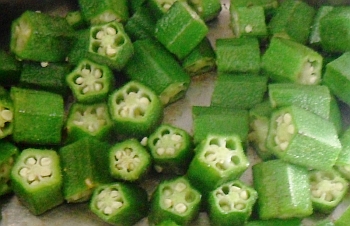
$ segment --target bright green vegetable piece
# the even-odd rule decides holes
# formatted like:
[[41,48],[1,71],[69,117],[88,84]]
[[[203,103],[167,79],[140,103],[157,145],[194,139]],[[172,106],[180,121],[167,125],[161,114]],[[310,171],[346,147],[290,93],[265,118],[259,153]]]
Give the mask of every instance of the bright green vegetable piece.
[[196,0],[189,0],[188,2],[194,9],[201,18],[206,22],[210,21],[214,19],[218,16],[221,11],[221,1],[219,0],[202,0],[198,1]]
[[14,118],[14,108],[13,101],[10,96],[8,91],[0,85],[0,139],[7,137],[13,134]]
[[159,20],[171,7],[177,0],[146,0],[146,5],[147,7],[155,18],[157,20]]
[[124,27],[131,40],[136,41],[134,40],[152,38],[154,37],[154,33],[156,21],[153,14],[151,14],[150,9],[145,7],[139,7],[135,12],[127,21]]
[[209,208],[208,212],[211,224],[219,226],[231,226],[238,225],[236,226],[244,225],[250,217],[252,213],[253,207],[258,197],[257,192],[251,187],[238,180],[225,183],[214,190],[209,194]]
[[61,172],[60,162],[58,154],[54,150],[29,148],[22,151],[11,171],[11,177],[13,189],[14,192],[23,205],[27,207],[33,215],[39,215],[61,204],[64,200],[62,190],[62,186],[63,182]]
[[201,198],[201,194],[197,190],[193,188],[188,179],[184,177],[176,177],[176,178],[161,181],[152,195],[151,200],[151,206],[149,214],[148,219],[151,224],[159,224],[165,220],[171,220],[180,225],[189,225],[193,220],[197,218],[200,210]]
[[275,13],[275,12],[279,5],[279,1],[277,0],[231,0],[230,3],[230,8],[231,6],[231,5],[235,7],[248,7],[261,6],[265,9],[264,10],[268,21]]
[[350,180],[350,129],[348,126],[339,137],[342,147],[342,149],[339,154],[337,160],[335,164],[335,169],[338,170],[345,179]]
[[0,144],[0,197],[11,192],[12,192],[12,183],[10,178],[11,176],[11,171],[17,158],[19,154],[19,149],[13,144],[7,141],[1,139]]
[[309,44],[313,46],[319,47],[321,43],[320,30],[320,23],[321,19],[331,11],[333,10],[334,6],[333,6],[323,5],[325,6],[320,6],[320,8],[318,8],[312,24],[310,32],[309,40]]
[[0,82],[1,86],[8,86],[16,84],[19,80],[21,72],[21,63],[15,58],[14,54],[9,53],[4,50],[0,49],[0,63],[1,61],[0,68]]
[[258,194],[258,212],[260,220],[267,220],[276,218],[281,219],[301,218],[309,216],[313,213],[308,176],[308,170],[303,167],[288,163],[282,160],[269,160],[271,161],[261,162],[253,166],[253,177],[254,187]]
[[131,226],[136,224],[140,220],[146,216],[148,211],[148,201],[147,192],[142,188],[134,184],[128,184],[120,182],[116,182],[110,184],[102,185],[96,188],[91,199],[90,204],[90,210],[94,213],[100,218],[104,221],[110,224],[120,226]]

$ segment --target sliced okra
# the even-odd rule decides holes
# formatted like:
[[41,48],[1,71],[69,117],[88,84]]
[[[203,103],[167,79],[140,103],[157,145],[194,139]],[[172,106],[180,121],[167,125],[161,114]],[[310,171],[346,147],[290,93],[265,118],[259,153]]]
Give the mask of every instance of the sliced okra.
[[64,200],[62,192],[62,186],[63,182],[61,172],[60,162],[58,154],[54,150],[42,149],[34,149],[30,148],[22,151],[12,169],[11,173],[11,177],[13,189],[14,192],[23,205],[24,205],[35,215],[39,215],[61,204]]
[[154,167],[157,172],[162,172],[174,174],[184,174],[187,170],[189,163],[191,160],[193,155],[192,146],[192,139],[188,132],[184,130],[174,126],[167,124],[162,124],[149,136],[147,144],[154,162]]
[[313,210],[324,213],[329,213],[334,210],[343,199],[348,189],[349,184],[337,171],[333,170],[327,171],[317,170],[310,171],[309,176],[311,194],[311,198],[313,205]]
[[145,7],[139,7],[131,17],[129,18],[124,27],[126,32],[133,41],[140,39],[153,38],[155,28],[156,20],[153,14],[151,14],[150,9],[149,9]]
[[148,172],[151,166],[151,157],[147,150],[142,146],[138,140],[134,139],[127,139],[112,146],[109,150],[109,170],[111,175],[115,178],[120,180],[129,181],[141,181]]
[[8,86],[16,84],[19,80],[21,72],[21,62],[17,60],[14,54],[6,52],[5,50],[0,50],[0,62],[2,62],[0,65],[0,85],[3,86]]
[[209,135],[196,147],[195,154],[190,164],[186,175],[195,187],[204,195],[226,182],[239,178],[244,171],[248,168],[249,164],[247,157],[244,152],[241,142],[241,140],[238,135],[232,134],[234,135]]
[[344,208],[344,212],[342,213],[341,214],[338,218],[334,220],[334,225],[337,226],[345,226],[349,223],[350,217],[350,207],[348,204],[348,206]]
[[200,208],[201,200],[201,194],[195,189],[191,185],[188,180],[184,177],[179,177],[169,180],[163,180],[156,188],[152,195],[151,200],[151,206],[149,215],[148,220],[153,224],[159,224],[165,220],[171,220],[180,225],[188,225],[198,216]]
[[170,8],[176,0],[147,0],[146,3],[147,6],[150,10],[152,14],[157,20],[161,18]]
[[136,81],[130,81],[124,85],[119,89],[115,90],[109,97],[108,103],[111,117],[115,125],[116,132],[120,135],[128,137],[135,137],[142,138],[152,133],[155,128],[159,125],[163,117],[163,107],[157,95],[148,87]]
[[13,134],[14,116],[14,108],[13,101],[10,96],[7,90],[1,86],[0,87],[0,139],[1,139]]
[[339,137],[342,147],[342,148],[338,156],[337,160],[335,164],[335,168],[345,179],[350,180],[350,128],[346,128],[343,132]]
[[250,217],[252,213],[253,207],[258,197],[257,192],[251,187],[245,184],[238,180],[234,180],[226,183],[220,186],[214,190],[210,192],[209,197],[209,207],[208,211],[210,222],[214,225],[222,226],[237,225],[245,225]]
[[334,6],[330,6],[324,5],[325,6],[320,6],[317,10],[315,17],[314,17],[310,32],[309,40],[309,44],[316,47],[319,47],[321,43],[320,30],[320,23],[321,19],[331,11],[334,9]]
[[13,144],[7,141],[1,139],[0,144],[0,197],[5,194],[7,194],[11,192],[12,191],[12,187],[10,178],[11,174],[11,171],[17,158],[19,154],[19,149]]
[[131,226],[135,224],[147,215],[148,209],[148,197],[147,193],[143,188],[139,187],[135,184],[130,184],[119,182],[108,184],[98,186],[94,191],[93,195],[90,202],[90,210],[100,218],[104,221],[110,224],[115,225]]
[[112,70],[108,66],[95,63],[87,59],[83,59],[75,68],[73,71],[66,76],[66,81],[72,92],[75,98],[78,102],[85,103],[91,103],[104,101],[109,93],[113,89],[114,85],[114,76]]
[[221,1],[219,0],[191,0],[187,2],[191,5],[200,17],[206,22],[212,20],[218,16],[221,10]]
[[271,117],[268,135],[266,143],[267,147],[271,149],[276,156],[286,161],[306,167],[314,169],[319,169],[323,170],[327,169],[331,169],[334,165],[341,150],[341,144],[338,138],[337,132],[333,124],[327,120],[322,118],[311,112],[293,105],[287,107],[281,108],[273,112]]
[[270,19],[272,18],[270,17],[274,15],[276,10],[279,6],[279,1],[277,0],[235,0],[231,0],[230,3],[230,8],[232,4],[232,7],[250,7],[259,6],[263,7],[264,10],[268,21]]

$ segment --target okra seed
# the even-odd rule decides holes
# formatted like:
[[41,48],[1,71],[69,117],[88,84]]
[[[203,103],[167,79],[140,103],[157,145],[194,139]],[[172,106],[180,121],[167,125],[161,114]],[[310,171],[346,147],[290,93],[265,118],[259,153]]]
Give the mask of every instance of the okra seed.
[[40,63],[41,67],[45,67],[44,68],[48,66],[50,64],[47,62],[42,62]]
[[252,32],[253,28],[252,25],[248,25],[246,26],[245,27],[245,32],[248,33]]
[[166,149],[166,153],[170,155],[173,155],[175,153],[175,149],[171,147],[167,148]]
[[101,201],[98,201],[97,203],[97,207],[98,209],[102,209],[105,208],[105,202]]
[[329,201],[329,202],[333,200],[333,195],[329,193],[326,193],[324,197],[324,200]]
[[165,196],[169,196],[173,194],[173,189],[169,187],[165,187],[162,192]]
[[175,210],[179,213],[183,213],[187,211],[187,207],[184,203],[180,203],[175,206]]
[[161,173],[163,171],[163,167],[159,166],[160,165],[155,165],[154,168],[156,171],[156,172]]
[[108,56],[112,56],[116,54],[117,52],[117,50],[110,45],[108,45],[106,49],[106,53]]
[[147,105],[150,103],[149,99],[145,97],[141,97],[143,98],[140,98],[140,103]]
[[23,177],[27,177],[28,173],[29,173],[29,169],[25,167],[21,169],[20,168],[19,175]]
[[165,207],[167,208],[171,208],[173,205],[173,201],[170,199],[165,199],[164,202]]
[[143,137],[145,138],[142,138],[141,142],[140,142],[142,146],[147,146],[148,141],[148,137]]
[[219,205],[222,210],[226,212],[232,211],[231,210],[231,203],[228,199],[224,198],[220,200],[219,201]]
[[13,115],[12,111],[5,109],[1,111],[0,115],[2,118],[3,119],[8,122],[12,121],[13,117]]
[[94,84],[94,88],[97,92],[98,91],[102,90],[103,86],[103,85],[99,83],[95,83],[97,84]]
[[40,173],[40,176],[45,177],[47,177],[51,175],[52,173],[50,168],[43,168]]
[[316,198],[320,198],[322,194],[322,192],[321,191],[317,189],[318,190],[312,190],[312,196]]
[[175,190],[178,192],[182,192],[183,191],[187,188],[186,184],[179,182],[181,183],[177,183],[175,186]]
[[292,119],[292,117],[290,113],[286,113],[285,115],[284,113],[283,120],[286,124],[287,124],[291,123]]
[[230,188],[230,192],[235,192],[236,193],[241,191],[241,188],[236,186],[231,186]]
[[115,201],[114,203],[113,201],[111,207],[114,209],[118,209],[122,207],[123,205],[123,203],[118,201]]
[[182,140],[182,136],[180,135],[174,134],[171,136],[171,140],[175,141],[176,142],[180,142]]
[[101,78],[102,76],[102,71],[100,69],[96,69],[94,72],[94,77],[97,78]]
[[294,134],[295,130],[295,129],[294,125],[290,124],[292,125],[288,125],[287,130],[287,132],[291,133],[289,134]]
[[75,83],[79,85],[83,84],[84,80],[82,77],[78,77],[75,81]]
[[171,5],[172,4],[166,3],[165,2],[162,6],[166,11],[170,9]]
[[97,32],[96,37],[97,39],[101,39],[105,36],[105,32],[101,30],[102,31]]
[[249,197],[249,195],[247,191],[245,190],[244,190],[238,194],[241,196],[239,197],[245,200],[247,200]]
[[84,95],[85,94],[88,93],[90,91],[90,87],[89,86],[85,86],[87,87],[84,87],[82,91]]
[[245,204],[241,203],[238,203],[234,205],[234,208],[240,210],[241,210],[245,209]]
[[290,143],[286,141],[279,144],[280,149],[284,151],[285,150],[286,150],[289,144]]
[[212,162],[216,161],[217,158],[215,153],[211,151],[207,151],[204,156],[207,160]]
[[113,199],[114,198],[120,197],[120,192],[116,190],[112,190],[114,191],[111,191],[110,195]]
[[37,161],[34,157],[30,157],[26,160],[26,164],[29,165],[35,165]]
[[117,33],[116,29],[112,28],[113,27],[109,27],[105,29],[107,30],[106,31],[108,35],[115,35]]
[[163,155],[165,152],[165,148],[158,148],[157,151],[158,156],[159,155]]
[[334,186],[335,190],[342,191],[344,189],[344,185],[342,183],[338,182],[339,183],[335,183]]
[[109,215],[113,212],[112,208],[108,206],[104,208],[104,214]]
[[309,83],[312,84],[316,83],[317,79],[318,79],[317,76],[316,76],[313,74],[310,76]]

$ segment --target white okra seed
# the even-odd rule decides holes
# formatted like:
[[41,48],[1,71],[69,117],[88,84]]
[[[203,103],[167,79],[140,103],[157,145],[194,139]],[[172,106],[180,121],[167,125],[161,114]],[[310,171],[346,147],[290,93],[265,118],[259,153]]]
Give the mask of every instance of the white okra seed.
[[164,202],[165,207],[167,208],[171,208],[173,205],[173,201],[170,199],[165,199]]
[[108,206],[104,208],[104,214],[109,215],[113,212],[112,208]]
[[122,207],[123,205],[123,203],[118,201],[114,201],[113,203],[112,201],[111,207],[115,209],[118,209]]
[[84,78],[80,77],[78,77],[75,81],[76,84],[80,85],[84,83]]
[[31,165],[35,165],[36,163],[36,159],[32,157],[31,157],[26,160],[26,164]]
[[187,211],[187,206],[183,203],[179,203],[175,206],[175,210],[179,213],[183,213]]
[[5,109],[3,110],[2,110],[0,114],[3,119],[7,121],[12,121],[13,117],[13,115],[12,111]]
[[294,125],[290,124],[289,126],[288,124],[287,131],[288,133],[293,134],[294,134],[295,130],[295,129]]
[[97,91],[101,91],[103,86],[101,85],[103,84],[97,83],[94,84],[94,89]]
[[165,148],[158,148],[157,151],[158,156],[159,155],[163,155],[165,152]]
[[115,35],[117,32],[115,31],[117,30],[111,27],[108,27],[106,30],[107,34],[111,35]]
[[285,115],[284,113],[283,120],[284,122],[288,124],[291,123],[292,119],[292,117],[290,113],[286,113]]
[[23,177],[27,177],[29,172],[29,169],[25,167],[26,168],[22,168],[19,172],[19,175]]
[[103,31],[99,31],[98,33],[97,31],[96,37],[97,39],[101,39],[105,36],[105,32]]
[[52,163],[51,159],[47,157],[43,157],[42,159],[41,157],[40,164],[43,166],[47,166],[51,164]]
[[185,184],[181,182],[177,183],[175,186],[175,190],[179,192],[180,192],[184,191],[187,187],[186,184]]

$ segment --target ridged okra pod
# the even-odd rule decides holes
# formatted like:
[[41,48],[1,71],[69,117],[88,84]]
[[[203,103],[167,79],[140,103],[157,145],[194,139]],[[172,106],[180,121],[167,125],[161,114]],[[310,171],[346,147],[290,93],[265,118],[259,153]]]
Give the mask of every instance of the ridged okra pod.
[[11,176],[11,171],[19,154],[19,149],[13,144],[8,141],[2,140],[0,142],[0,197],[11,192],[12,192],[12,183],[10,178]]
[[321,43],[320,28],[321,19],[334,9],[334,6],[324,5],[325,6],[320,6],[317,10],[315,17],[314,17],[310,32],[309,40],[309,44],[315,47],[320,47]]
[[343,177],[348,180],[350,180],[350,129],[348,126],[339,137],[342,147],[342,148],[338,156],[337,160],[335,164],[335,169],[340,172]]
[[127,21],[124,27],[131,40],[134,41],[140,39],[154,38],[154,33],[156,21],[153,14],[151,14],[150,9],[142,6],[138,8],[135,12]]
[[230,2],[230,6],[239,7],[250,7],[259,6],[263,7],[264,10],[267,18],[267,20],[271,19],[270,17],[275,14],[276,9],[279,7],[279,1],[277,0],[236,0],[231,0]]
[[191,0],[187,2],[191,5],[200,17],[206,22],[212,20],[218,16],[221,10],[221,1],[219,0]]

